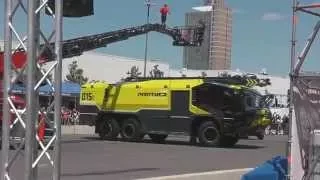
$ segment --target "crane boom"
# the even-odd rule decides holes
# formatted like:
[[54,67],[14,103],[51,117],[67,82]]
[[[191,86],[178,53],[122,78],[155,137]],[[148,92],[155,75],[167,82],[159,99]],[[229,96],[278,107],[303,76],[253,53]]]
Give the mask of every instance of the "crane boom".
[[[154,31],[171,36],[173,39],[173,46],[200,46],[202,42],[203,38],[204,29],[202,26],[188,27],[184,27],[168,28],[160,24],[145,24],[145,25],[114,31],[105,33],[87,36],[79,38],[73,39],[68,40],[63,42],[63,57],[67,58],[80,55],[85,51],[88,51],[103,47],[104,47],[108,44],[129,39],[131,37],[141,35],[149,32]],[[185,36],[192,35],[189,39]],[[183,34],[185,33],[191,32],[191,34]]]
[[[85,36],[77,38],[66,40],[62,42],[63,58],[69,58],[82,55],[84,51],[89,51],[100,48],[105,47],[109,44],[120,41],[126,40],[132,37],[144,34],[153,31],[168,35],[172,37],[174,46],[200,46],[202,43],[204,32],[205,25],[201,23],[197,26],[177,27],[171,28],[164,26],[160,24],[145,24],[145,25],[127,28],[99,34]],[[19,49],[13,53],[12,59],[12,63],[16,69],[20,69],[25,65],[26,59],[26,54],[23,49]],[[44,43],[40,46],[45,48],[43,52],[40,57],[40,63],[48,62],[54,60],[54,55],[52,50],[54,49],[54,43],[50,43],[45,47]],[[3,73],[3,57],[4,53],[0,51],[0,73]]]

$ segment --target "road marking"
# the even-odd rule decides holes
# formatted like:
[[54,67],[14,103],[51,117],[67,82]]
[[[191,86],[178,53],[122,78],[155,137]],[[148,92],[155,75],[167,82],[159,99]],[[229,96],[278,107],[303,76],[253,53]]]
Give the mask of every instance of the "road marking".
[[243,169],[235,169],[225,170],[213,171],[197,173],[192,173],[176,175],[165,176],[155,177],[148,178],[136,179],[137,180],[160,180],[169,179],[184,178],[188,178],[196,176],[201,176],[216,175],[223,174],[234,173],[243,172],[247,172],[254,169],[255,168],[245,168]]

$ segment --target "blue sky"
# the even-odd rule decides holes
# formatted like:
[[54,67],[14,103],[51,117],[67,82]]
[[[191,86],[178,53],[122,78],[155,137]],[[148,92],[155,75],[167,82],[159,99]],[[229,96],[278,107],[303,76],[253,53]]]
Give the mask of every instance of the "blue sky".
[[[291,29],[291,0],[226,0],[226,4],[233,9],[233,13],[232,69],[239,69],[247,71],[256,72],[260,71],[262,68],[266,68],[269,73],[285,75],[289,72],[290,51]],[[64,18],[64,39],[74,38],[80,36],[116,30],[122,28],[140,25],[144,24],[146,20],[146,8],[144,4],[144,0],[95,0],[95,15],[88,17],[78,19]],[[182,56],[183,48],[172,46],[172,39],[164,35],[156,33],[150,33],[149,40],[149,58],[168,62],[173,68],[181,68],[182,64]],[[151,22],[159,22],[159,8],[164,2],[170,5],[172,12],[168,19],[168,26],[177,26],[184,25],[184,14],[192,9],[192,7],[201,5],[203,0],[152,0],[156,4],[151,10]],[[128,40],[111,44],[105,48],[99,49],[95,51],[118,55],[144,59],[144,54],[145,36],[142,35]],[[298,40],[298,46],[300,51],[313,27],[316,19],[310,16],[302,15],[299,17]],[[308,70],[316,70],[319,66],[317,57],[319,57],[319,51],[312,50],[305,68]],[[15,20],[16,26],[22,33],[26,26],[26,17],[18,15],[19,19]],[[42,27],[48,34],[52,22],[49,17],[44,17]],[[0,39],[3,39],[3,13],[0,14]],[[303,3],[312,3],[314,0],[304,0]],[[319,46],[319,41],[315,41],[315,50]],[[3,9],[3,1],[1,1],[0,8]]]

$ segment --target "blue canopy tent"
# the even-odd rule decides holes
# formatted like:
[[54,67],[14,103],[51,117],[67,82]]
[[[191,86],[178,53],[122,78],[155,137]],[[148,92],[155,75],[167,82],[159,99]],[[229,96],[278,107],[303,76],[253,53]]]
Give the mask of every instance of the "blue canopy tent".
[[[61,86],[61,95],[64,96],[79,96],[80,94],[80,90],[81,88],[79,84],[71,82],[63,82]],[[49,84],[46,85],[41,87],[40,90],[40,94],[46,95],[50,95],[54,92],[53,91]]]
[[25,87],[19,84],[13,84],[12,91],[13,93],[20,94],[24,94],[25,92]]
[[[79,84],[71,82],[65,81],[67,82],[63,82],[61,86],[61,95],[64,96],[78,97],[80,95],[80,91],[81,87]],[[54,93],[52,89],[48,83],[47,85],[40,87],[39,92],[40,95],[50,96],[51,95]],[[24,94],[25,92],[25,87],[21,85],[17,84],[16,83],[13,87],[12,91],[13,93]]]

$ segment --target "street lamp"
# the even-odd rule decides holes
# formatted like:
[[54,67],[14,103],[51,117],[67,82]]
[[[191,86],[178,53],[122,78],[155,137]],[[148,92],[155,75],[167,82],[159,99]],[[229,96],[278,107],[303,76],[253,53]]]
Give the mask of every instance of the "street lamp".
[[[144,77],[146,77],[146,70],[147,60],[148,44],[148,32],[146,33],[145,46],[145,50],[144,65]],[[151,5],[154,5],[151,2],[151,0],[145,0],[145,4],[147,5],[147,24],[149,24],[150,14],[150,9]]]

